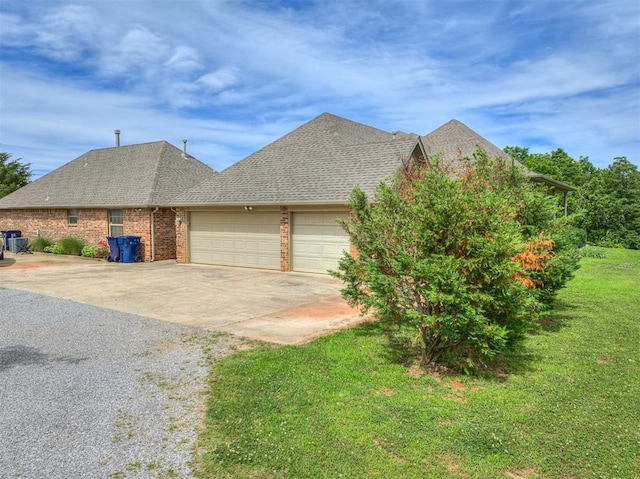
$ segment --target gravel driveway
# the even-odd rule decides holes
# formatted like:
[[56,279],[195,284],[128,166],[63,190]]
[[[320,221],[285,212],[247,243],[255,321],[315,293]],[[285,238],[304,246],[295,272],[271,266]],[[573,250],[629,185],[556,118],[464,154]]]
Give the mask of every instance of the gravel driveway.
[[189,463],[197,427],[203,423],[207,355],[221,356],[228,352],[236,340],[193,328],[21,291],[0,288],[0,476],[8,478],[106,478],[191,477]]

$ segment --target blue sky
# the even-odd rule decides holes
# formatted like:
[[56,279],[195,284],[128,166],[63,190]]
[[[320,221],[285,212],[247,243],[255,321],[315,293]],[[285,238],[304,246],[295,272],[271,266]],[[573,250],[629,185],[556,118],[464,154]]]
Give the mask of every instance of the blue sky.
[[58,0],[2,0],[0,7],[0,150],[31,163],[34,179],[95,148],[114,146],[114,129],[121,129],[121,144],[166,140],[180,148],[187,137],[189,153],[220,171],[325,111],[388,131],[396,130],[425,134],[455,117],[498,146],[515,145],[529,147],[532,152],[547,152],[559,147],[575,158],[587,155],[596,166],[605,167],[618,155],[640,164],[640,2],[636,0],[494,0],[490,1],[370,0],[272,1],[264,0],[98,0],[78,2]]

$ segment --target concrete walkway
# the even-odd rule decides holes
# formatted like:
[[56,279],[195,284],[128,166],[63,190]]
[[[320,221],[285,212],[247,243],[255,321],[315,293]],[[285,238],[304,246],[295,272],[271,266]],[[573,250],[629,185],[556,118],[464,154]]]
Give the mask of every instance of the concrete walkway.
[[362,321],[358,311],[348,306],[340,296],[341,282],[327,275],[321,275],[202,265],[181,265],[172,260],[149,263],[122,264],[84,258],[38,253],[24,255],[7,252],[4,261],[0,261],[0,287],[28,291],[168,321],[281,344],[297,344]]

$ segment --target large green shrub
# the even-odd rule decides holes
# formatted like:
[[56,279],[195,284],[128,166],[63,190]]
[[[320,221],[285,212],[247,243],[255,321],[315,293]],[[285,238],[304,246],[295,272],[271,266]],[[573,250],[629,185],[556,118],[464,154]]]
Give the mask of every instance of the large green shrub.
[[[358,187],[352,192],[349,202],[352,217],[344,226],[358,252],[356,257],[346,253],[334,275],[345,282],[343,296],[353,305],[363,306],[365,311],[373,310],[383,319],[409,324],[418,328],[422,344],[423,364],[437,363],[445,354],[455,353],[462,364],[469,366],[477,359],[488,358],[507,348],[534,326],[539,303],[549,302],[555,291],[566,283],[576,265],[562,261],[554,265],[553,230],[545,231],[553,216],[555,204],[539,194],[517,168],[500,160],[491,160],[480,151],[462,170],[450,171],[436,165],[408,164],[395,176],[390,184],[380,183],[371,202]],[[533,292],[538,290],[548,292],[547,296]]]
[[51,246],[53,243],[53,241],[47,238],[40,236],[37,237],[31,241],[30,246],[31,250],[37,252],[42,252],[46,249],[44,248]]
[[84,249],[85,244],[83,240],[77,237],[73,236],[67,236],[58,240],[56,244],[57,249],[62,252],[60,253],[62,254],[79,256],[82,252],[83,247]]

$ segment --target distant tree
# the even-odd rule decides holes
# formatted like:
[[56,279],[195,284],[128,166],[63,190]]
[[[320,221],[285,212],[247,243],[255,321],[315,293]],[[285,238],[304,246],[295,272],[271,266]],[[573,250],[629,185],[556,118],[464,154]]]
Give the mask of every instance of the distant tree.
[[28,183],[32,174],[29,170],[30,164],[21,162],[21,159],[11,160],[11,153],[0,152],[0,198],[5,196],[20,188]]
[[528,148],[508,146],[503,150],[530,170],[550,177],[578,188],[577,192],[568,195],[569,222],[583,230],[587,241],[593,244],[636,249],[640,249],[640,174],[637,167],[628,161],[626,157],[616,157],[611,165],[603,169],[596,168],[585,156],[576,161],[560,148],[550,153],[530,153]]
[[617,157],[611,165],[595,172],[590,180],[579,192],[579,199],[583,213],[582,226],[586,229],[588,241],[599,245],[640,249],[640,173],[637,167],[628,161],[626,157]]

